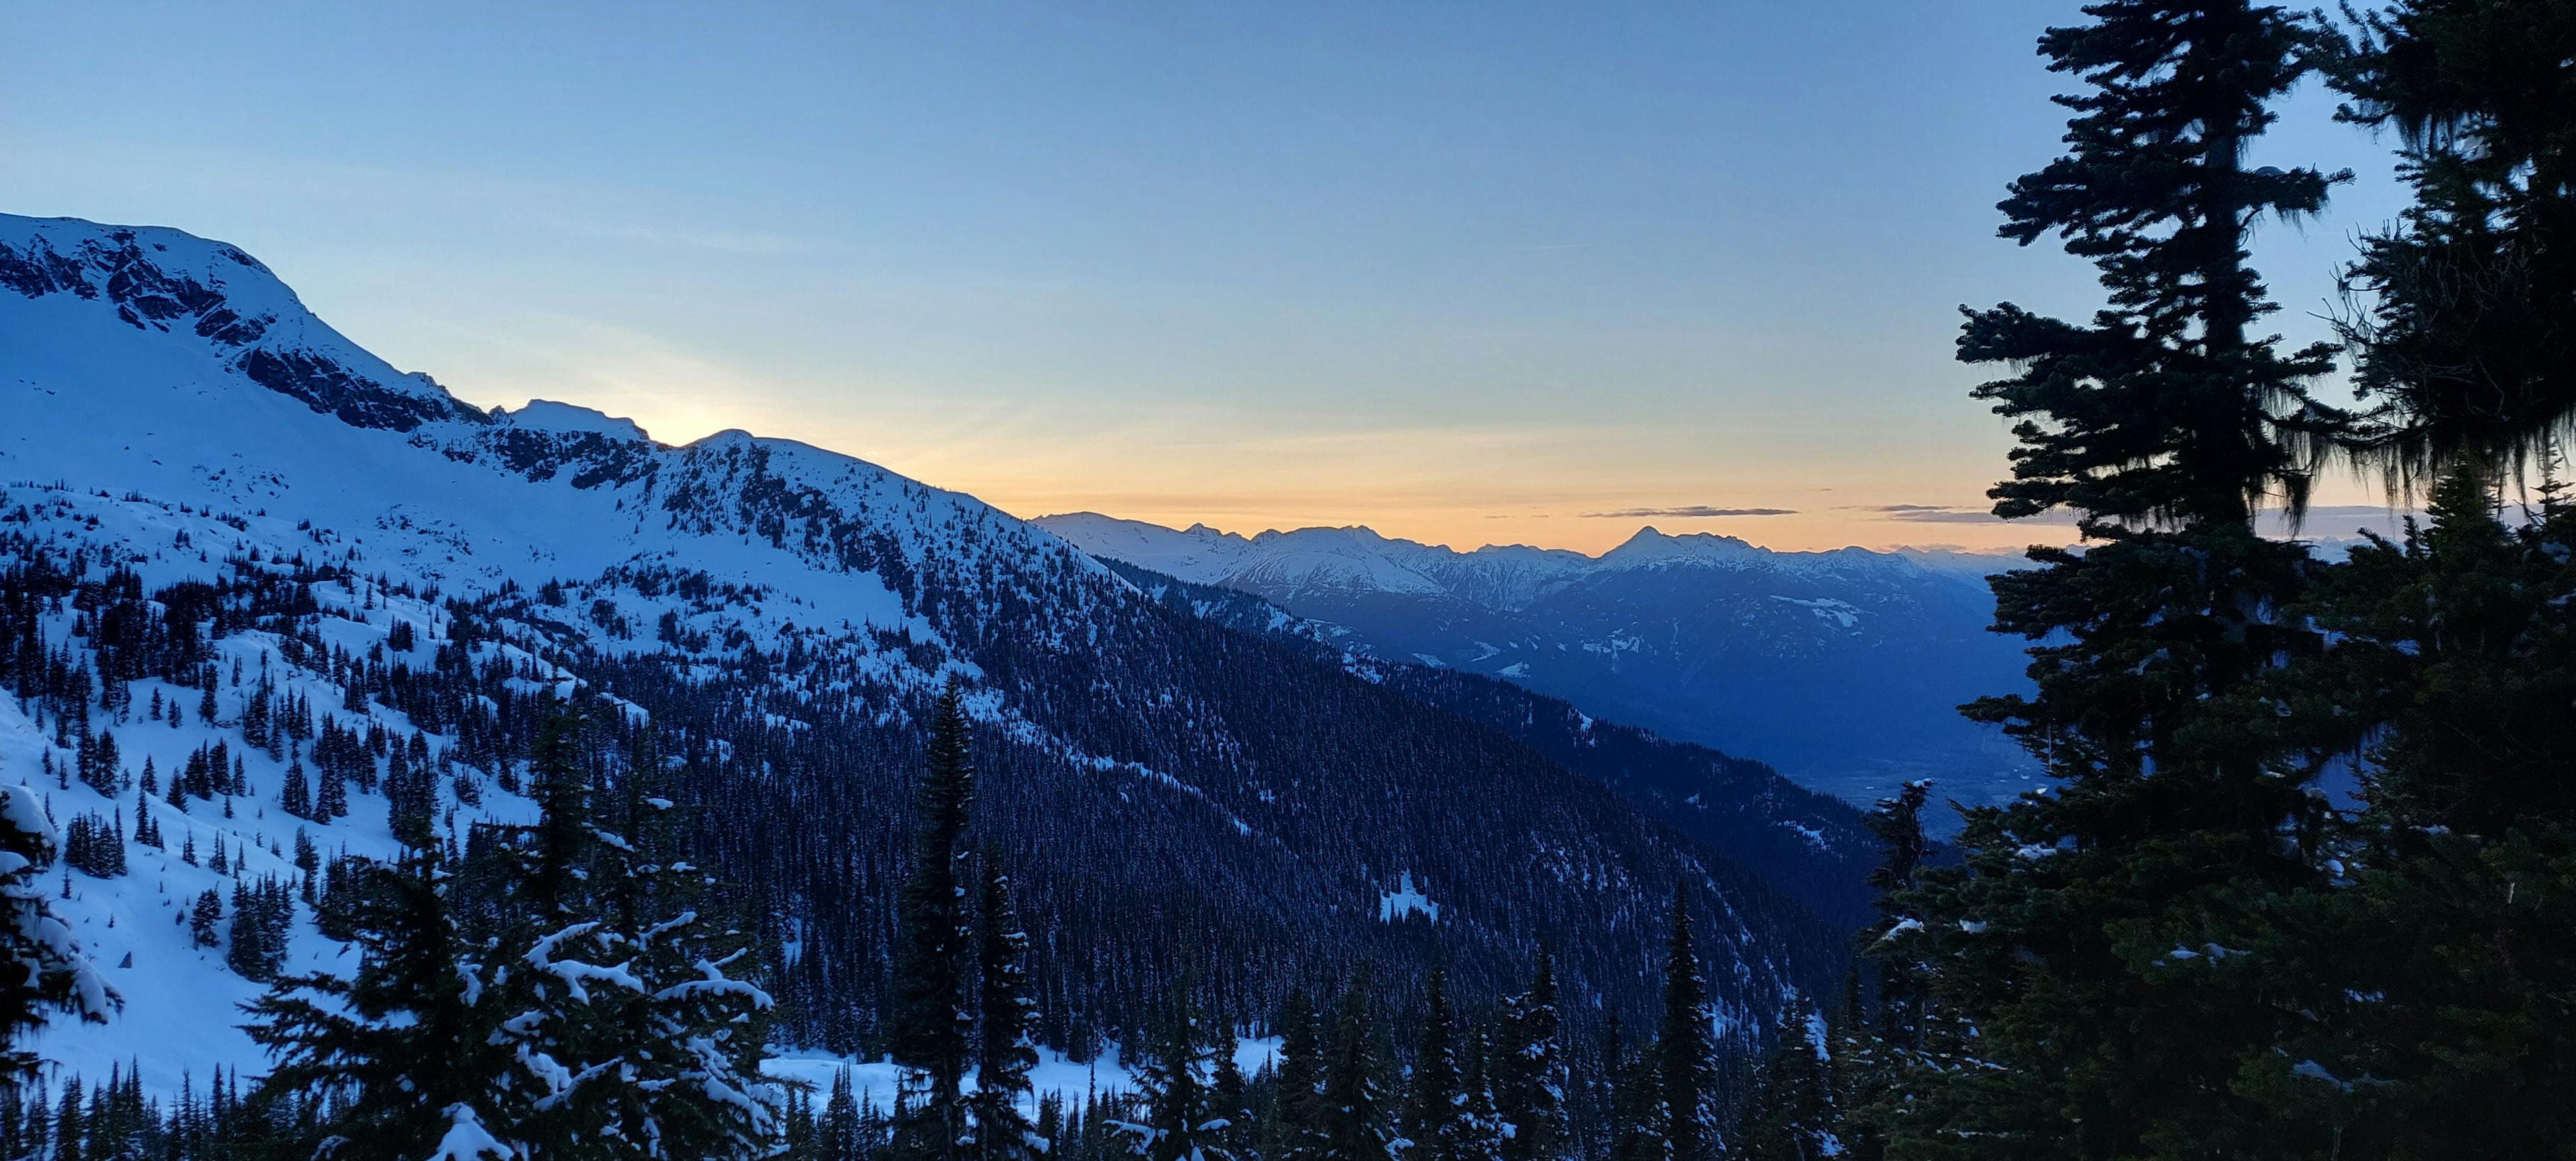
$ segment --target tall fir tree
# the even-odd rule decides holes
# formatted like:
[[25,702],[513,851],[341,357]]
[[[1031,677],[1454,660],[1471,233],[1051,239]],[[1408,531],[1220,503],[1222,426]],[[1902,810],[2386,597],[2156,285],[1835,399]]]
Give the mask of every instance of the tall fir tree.
[[1662,1108],[1664,1146],[1671,1161],[1710,1161],[1720,1145],[1716,1131],[1716,1087],[1717,1049],[1705,975],[1693,936],[1686,892],[1676,887],[1665,968],[1665,991],[1662,1024],[1655,1050],[1659,1072],[1658,1098]]
[[1511,1128],[1502,1151],[1510,1161],[1551,1161],[1564,1155],[1569,1143],[1566,1103],[1567,1069],[1563,1054],[1553,956],[1542,950],[1529,989],[1510,1001],[1494,1073],[1498,1116]]
[[1274,1026],[1282,1040],[1273,1080],[1275,1094],[1261,1143],[1261,1154],[1270,1161],[1314,1161],[1323,1154],[1325,1116],[1322,1103],[1328,1057],[1312,1002],[1302,989],[1292,989],[1284,1000]]
[[1457,1050],[1455,1020],[1448,1001],[1445,969],[1434,966],[1426,980],[1426,1009],[1414,1054],[1406,1133],[1412,1143],[1406,1152],[1408,1158],[1429,1161],[1462,1161],[1469,1129],[1461,1123],[1463,1094]]
[[436,849],[415,849],[397,866],[372,866],[362,873],[355,935],[361,958],[352,978],[319,974],[288,978],[248,1006],[250,1035],[275,1062],[260,1090],[271,1097],[298,1096],[328,1104],[329,1119],[308,1132],[352,1156],[430,1156],[450,1135],[479,1131],[513,1149],[515,1131],[534,1115],[528,1092],[511,1083],[516,1061],[499,1025],[507,1013],[476,1001],[487,973],[471,959],[443,893],[446,872]]
[[1223,1140],[1230,1123],[1215,1106],[1211,1084],[1219,1041],[1184,989],[1164,1005],[1148,1045],[1134,1069],[1134,1082],[1145,1107],[1141,1118],[1121,1122],[1119,1128],[1128,1136],[1132,1154],[1143,1161],[1230,1161]]
[[869,1129],[856,1096],[850,1070],[846,1067],[835,1070],[823,1111],[817,1120],[815,1153],[818,1161],[861,1161],[870,1151]]
[[1504,1161],[1505,1145],[1513,1129],[1500,1113],[1497,1068],[1502,1058],[1493,1027],[1483,1020],[1469,1020],[1459,1050],[1460,1071],[1459,1132],[1454,1154],[1464,1161]]
[[2321,40],[2327,79],[2349,99],[2337,116],[2373,130],[2394,130],[2402,146],[2398,176],[2415,194],[2394,225],[2363,237],[2360,257],[2343,272],[2348,305],[2337,321],[2357,360],[2355,383],[2372,403],[2347,440],[2364,462],[2418,485],[2461,463],[2498,481],[2561,438],[2576,407],[2576,133],[2576,86],[2569,83],[2566,61],[2576,58],[2576,19],[2562,3],[2497,0],[2401,0],[2353,10]]
[[1753,1094],[1730,1145],[1728,1156],[1746,1161],[1800,1161],[1845,1155],[1846,1149],[1840,1129],[1843,1120],[1836,1106],[1834,1079],[1829,1068],[1830,1036],[1822,1013],[1795,1006],[1784,1013],[1773,1033],[1771,1050],[1756,1075]]
[[1366,973],[1344,992],[1331,1032],[1321,1102],[1321,1139],[1317,1161],[1386,1161],[1399,1155],[1398,1113],[1385,1088],[1386,1066],[1381,1055],[1379,1034],[1369,1006]]
[[678,804],[664,794],[671,779],[659,750],[648,735],[637,738],[615,791],[614,829],[587,825],[597,873],[580,881],[596,885],[583,907],[584,921],[600,925],[615,970],[634,981],[634,987],[592,986],[577,1041],[582,1071],[601,1077],[575,1100],[576,1131],[598,1140],[650,1143],[643,1157],[746,1158],[763,1154],[778,1129],[778,1089],[762,1075],[775,1001],[751,977],[759,941],[716,897],[714,879],[688,859]]
[[1025,1161],[1049,1147],[1021,1106],[1033,1097],[1030,1072],[1038,1060],[1032,1030],[1036,1014],[1027,976],[1027,937],[1012,901],[1008,877],[1002,871],[996,854],[988,848],[978,861],[982,870],[978,915],[980,1015],[976,1048],[977,1083],[971,1108],[976,1156],[983,1161]]
[[2292,759],[2260,680],[2323,644],[2313,627],[2286,615],[2314,571],[2303,547],[2263,540],[2252,525],[2259,504],[2304,507],[2315,457],[2339,417],[2310,399],[2304,384],[2332,366],[2325,344],[2288,353],[2252,328],[2272,308],[2244,250],[2257,218],[2315,213],[2335,178],[2311,169],[2248,168],[2246,149],[2275,119],[2270,106],[2304,74],[2306,34],[2285,10],[2241,1],[2101,0],[2084,8],[2090,23],[2048,30],[2039,43],[2053,70],[2081,76],[2062,158],[2012,184],[2002,234],[2026,245],[2052,232],[2099,267],[2109,304],[2084,326],[2004,305],[1970,314],[1959,345],[1963,361],[2009,363],[2016,373],[1976,389],[2014,424],[2013,478],[1991,490],[2003,518],[2072,509],[2090,550],[2032,550],[2039,568],[1996,577],[1997,627],[2029,637],[2037,695],[1984,698],[1969,709],[2027,746],[2060,782],[2056,792],[1969,819],[1966,870],[1944,870],[1914,912],[1934,943],[1934,989],[1980,1031],[1981,1068],[1916,1073],[1917,1113],[1890,1147],[1904,1156],[1965,1154],[2097,1158],[2155,1155],[2186,1141],[2221,1150],[2260,1109],[2227,1088],[2248,1046],[2270,1047],[2281,1028],[2251,974],[2228,959],[2260,930],[2263,894],[2320,886],[2321,801],[2307,791],[2317,766]]
[[962,1087],[973,1032],[966,983],[972,941],[964,910],[960,866],[974,788],[968,721],[961,685],[952,678],[933,709],[926,766],[915,795],[915,850],[910,874],[901,888],[891,1044],[893,1060],[905,1069],[905,1091],[895,1136],[898,1161],[955,1158],[970,1130]]

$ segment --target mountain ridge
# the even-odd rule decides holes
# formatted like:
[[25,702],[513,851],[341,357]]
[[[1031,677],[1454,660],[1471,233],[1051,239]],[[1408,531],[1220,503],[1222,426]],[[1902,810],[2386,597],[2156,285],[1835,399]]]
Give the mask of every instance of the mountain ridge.
[[1520,546],[1489,546],[1469,552],[1383,536],[1363,527],[1275,530],[1248,537],[1196,525],[1184,531],[1089,512],[1037,518],[1036,522],[1088,551],[1190,581],[1255,594],[1302,618],[1337,627],[1342,646],[1386,658],[1498,677],[1671,738],[1770,763],[1804,784],[1864,805],[1906,781],[1930,776],[1963,801],[2002,801],[2030,787],[2033,767],[2017,749],[1954,713],[1960,702],[2023,685],[2021,643],[1987,632],[1992,600],[1974,563],[1945,558],[1927,563],[1864,548],[1782,553],[1714,533],[1665,534],[1649,526],[1600,555]]
[[[31,596],[8,626],[44,657],[113,669],[93,623],[156,624],[207,611],[152,669],[120,674],[94,705],[36,667],[0,670],[31,703],[0,699],[0,763],[15,779],[74,760],[61,732],[73,719],[114,729],[129,756],[174,762],[227,738],[244,758],[241,817],[126,800],[71,780],[46,792],[64,813],[142,811],[200,846],[233,844],[270,874],[282,781],[310,744],[242,732],[279,697],[427,757],[439,816],[457,825],[513,804],[498,787],[524,763],[539,690],[578,687],[606,708],[594,727],[615,740],[651,724],[686,759],[709,859],[776,923],[783,1036],[839,1054],[881,1050],[885,903],[910,854],[900,834],[928,702],[950,677],[967,683],[986,775],[978,815],[1026,894],[1049,1042],[1082,1055],[1135,1032],[1187,969],[1228,1019],[1262,1020],[1287,988],[1336,978],[1369,961],[1448,961],[1459,995],[1490,999],[1523,982],[1539,947],[1552,947],[1579,1011],[1646,1019],[1663,915],[1678,883],[1709,936],[1719,1012],[1757,1037],[1788,998],[1832,986],[1841,939],[1757,875],[1518,742],[1283,644],[1173,613],[1091,554],[979,501],[827,450],[732,430],[674,447],[593,409],[547,403],[485,411],[363,352],[246,253],[176,232],[0,216],[0,404],[18,423],[0,436],[0,580]],[[168,890],[84,873],[68,879],[85,940],[201,986],[224,966],[169,940]],[[156,1071],[256,1064],[221,1004],[177,1008],[188,995],[239,996],[242,980],[223,985],[141,990],[127,1019],[177,1030],[143,1062]],[[355,816],[310,826],[326,849],[383,850],[387,815],[369,791]],[[207,875],[129,838],[133,864],[187,885]],[[134,1045],[73,1026],[48,1034],[95,1061]],[[1403,883],[1439,904],[1436,916],[1371,918]],[[143,708],[219,704],[203,729]],[[297,960],[334,951],[299,935]],[[132,768],[100,774],[131,790]]]

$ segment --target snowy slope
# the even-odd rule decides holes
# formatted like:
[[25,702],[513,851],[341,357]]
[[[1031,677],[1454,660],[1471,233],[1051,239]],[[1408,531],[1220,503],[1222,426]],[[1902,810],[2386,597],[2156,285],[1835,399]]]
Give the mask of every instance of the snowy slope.
[[[904,624],[896,587],[935,568],[978,590],[985,580],[1064,572],[1095,597],[1117,584],[1094,560],[971,497],[925,486],[849,456],[729,430],[676,449],[653,443],[631,422],[548,400],[488,415],[451,397],[426,377],[399,373],[312,317],[268,271],[234,249],[178,232],[0,216],[0,283],[34,296],[0,296],[0,405],[13,420],[0,437],[0,479],[152,496],[163,501],[255,510],[277,530],[304,524],[345,532],[370,565],[465,593],[679,557],[724,579],[759,580],[850,624]],[[269,365],[298,366],[332,391],[239,390]],[[148,281],[129,277],[148,258],[166,273]]]
[[[633,422],[554,402],[486,412],[374,357],[315,317],[273,273],[236,249],[175,231],[0,216],[0,541],[91,570],[132,569],[147,593],[178,582],[313,574],[320,633],[333,649],[425,670],[462,609],[479,620],[467,660],[528,691],[616,668],[682,689],[782,668],[727,709],[778,735],[834,735],[864,727],[910,736],[903,706],[955,674],[970,683],[970,707],[1010,748],[991,788],[997,806],[1047,796],[1051,816],[1128,827],[1070,850],[1047,849],[1060,891],[1133,891],[1117,874],[1194,858],[1201,882],[1167,886],[1176,914],[1259,929],[1348,932],[1410,873],[1439,893],[1439,938],[1473,950],[1456,978],[1512,979],[1508,950],[1533,945],[1519,925],[1559,924],[1565,984],[1631,992],[1676,877],[1703,884],[1727,956],[1720,1005],[1756,1027],[1835,942],[1706,850],[1674,845],[1526,752],[1445,735],[1435,740],[1478,758],[1398,791],[1306,757],[1314,729],[1260,718],[1278,699],[1245,677],[1263,662],[1182,634],[1151,599],[1085,551],[977,501],[820,448],[730,430],[677,448],[655,442]],[[190,942],[182,910],[218,879],[203,857],[220,845],[259,874],[282,873],[300,826],[324,853],[391,854],[384,800],[353,793],[351,818],[303,824],[274,808],[288,760],[242,744],[243,684],[225,684],[214,724],[194,717],[197,693],[146,678],[111,721],[131,776],[148,757],[162,772],[219,736],[245,756],[246,794],[189,810],[44,774],[70,759],[54,728],[0,697],[0,777],[47,794],[57,821],[95,812],[135,829],[138,808],[168,833],[168,851],[135,844],[125,877],[70,876],[63,906],[127,1000],[118,1022],[52,1030],[38,1050],[90,1078],[135,1063],[155,1089],[258,1063],[234,1006],[257,989]],[[489,772],[452,759],[463,743],[328,680],[302,640],[254,625],[222,635],[220,667],[310,699],[317,713],[423,743],[439,764],[442,827],[528,812]],[[1441,585],[1436,554],[1379,563],[1358,540],[1343,558],[1393,584]],[[1312,680],[1296,696],[1377,713],[1380,728],[1422,729],[1374,694]],[[299,924],[286,970],[343,965],[344,950]],[[1476,801],[1492,784],[1548,807],[1530,823]],[[1384,818],[1310,804],[1342,801],[1345,781],[1386,806]],[[45,622],[47,649],[76,649],[77,609]],[[869,802],[901,802],[897,767],[877,763]],[[1373,923],[1334,938],[1413,946]],[[1223,911],[1216,899],[1257,903],[1248,920]],[[1434,820],[1468,817],[1484,830],[1465,835]],[[1108,931],[1084,938],[1141,941],[1152,931]],[[883,831],[876,816],[837,825]],[[176,856],[193,838],[200,866]]]
[[[905,601],[929,575],[977,600],[995,586],[1058,601],[1113,599],[1125,587],[1094,560],[970,497],[924,486],[848,456],[729,430],[677,449],[652,443],[634,423],[548,400],[488,414],[454,399],[426,376],[398,372],[321,322],[266,268],[234,248],[176,231],[0,216],[0,507],[56,550],[128,565],[150,590],[182,580],[217,581],[231,557],[307,555],[416,590],[456,597],[671,562],[775,595],[766,606],[708,615],[675,602],[627,602],[626,615],[648,621],[668,608],[774,645],[785,626],[884,627],[936,645],[941,633]],[[232,881],[177,859],[184,838],[246,850],[253,873],[294,873],[266,848],[290,849],[299,824],[330,851],[384,857],[396,851],[380,797],[352,795],[357,815],[323,828],[273,810],[285,764],[252,750],[247,758],[251,790],[234,817],[188,816],[154,800],[171,852],[139,852],[131,874],[109,881],[74,875],[65,909],[102,963],[128,1002],[115,1027],[57,1029],[39,1050],[81,1074],[103,1077],[112,1063],[138,1062],[157,1085],[256,1059],[233,1005],[260,990],[190,943],[183,913],[200,891]],[[431,600],[398,598],[355,578],[343,592],[317,591],[354,653],[382,646],[395,620],[413,621],[424,644],[444,637],[446,616]],[[118,723],[129,766],[171,770],[199,745],[234,733],[237,703],[212,727],[175,712],[198,695],[146,680],[134,687],[138,705],[163,695],[173,722]],[[323,711],[411,730],[384,706],[341,708],[338,687],[287,664],[268,634],[226,637],[222,662],[278,675],[280,690],[308,694]],[[52,738],[0,698],[0,778],[39,784]],[[112,803],[76,781],[43,787],[58,822],[87,811],[136,822],[133,795]],[[345,949],[301,927],[287,970],[330,967]],[[510,817],[527,805],[495,788],[455,821]],[[926,686],[940,676],[893,659],[880,670]],[[210,970],[162,970],[181,961]]]
[[[261,992],[260,986],[222,969],[223,949],[195,947],[185,923],[189,907],[203,890],[227,895],[235,878],[299,877],[291,861],[299,829],[323,852],[388,858],[397,852],[383,797],[352,794],[352,815],[328,825],[305,823],[274,808],[286,763],[240,742],[241,697],[221,698],[215,723],[195,717],[200,692],[148,679],[133,683],[135,711],[103,724],[133,771],[149,763],[165,776],[179,772],[191,750],[222,740],[244,759],[251,793],[218,805],[199,801],[189,811],[132,790],[111,799],[68,775],[69,754],[12,699],[0,699],[0,777],[36,788],[58,826],[85,812],[115,817],[133,834],[139,805],[161,826],[167,850],[129,843],[129,874],[108,880],[63,870],[67,896],[53,900],[125,1001],[121,1017],[107,1026],[54,1025],[34,1045],[39,1054],[82,1076],[105,1076],[111,1065],[139,1065],[155,1089],[174,1089],[184,1074],[202,1081],[214,1066],[258,1060],[235,1005]],[[257,546],[272,554],[281,546],[210,516],[138,500],[58,493],[38,497],[21,487],[8,490],[13,524],[52,530],[55,548],[104,554],[160,581],[213,578],[209,560]],[[332,643],[362,654],[383,647],[397,622],[415,625],[418,654],[443,634],[445,615],[425,601],[392,595],[360,579],[343,586],[317,588]],[[409,734],[401,715],[380,706],[346,707],[340,687],[286,658],[275,635],[250,631],[217,641],[214,665],[274,679],[279,692],[309,697],[320,716],[359,730],[372,723]],[[470,809],[448,795],[443,805],[460,824],[479,818],[523,822],[534,814],[527,801],[487,783]],[[292,938],[285,971],[347,970],[346,948],[300,925]],[[504,645],[491,645],[484,656],[543,664]],[[237,867],[228,877],[209,866],[219,844]],[[67,633],[75,613],[67,610],[53,628]],[[146,708],[158,698],[168,713],[155,718]],[[50,780],[41,774],[49,763],[65,770]],[[438,736],[433,751],[452,748],[453,739]],[[193,866],[180,857],[191,846],[199,859]]]

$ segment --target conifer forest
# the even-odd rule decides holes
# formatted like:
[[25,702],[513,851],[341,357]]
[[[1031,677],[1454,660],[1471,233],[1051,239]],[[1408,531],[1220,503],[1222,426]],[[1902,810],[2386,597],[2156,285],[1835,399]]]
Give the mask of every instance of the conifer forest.
[[[1067,516],[1036,521],[811,444],[726,431],[675,446],[589,407],[478,407],[334,331],[258,257],[172,228],[0,216],[0,1161],[2334,1161],[2576,1158],[2576,149],[2576,0],[2376,0],[2318,12],[2237,0],[2095,0],[2033,35],[2065,128],[2059,153],[1993,174],[1995,247],[2089,266],[2085,307],[1960,306],[1955,353],[2012,446],[1975,486],[2035,547],[1970,571],[1925,553],[1785,552],[1649,530],[1600,558],[1427,549],[1359,527],[1246,537]],[[1761,703],[1762,734],[1836,733],[1992,644],[1858,636],[1944,607],[1952,586],[2019,660],[1937,727],[1987,744],[1817,774],[1664,728],[1700,703],[1636,693],[1636,674],[1713,672],[1791,704],[1850,663],[1889,670],[1825,724]],[[2392,172],[2403,209],[2349,238],[2309,327],[2254,265],[2265,239],[2316,221],[2367,172]],[[2402,519],[2329,544],[2320,496],[2358,481]],[[1691,656],[1686,618],[1724,627],[1732,654]]]

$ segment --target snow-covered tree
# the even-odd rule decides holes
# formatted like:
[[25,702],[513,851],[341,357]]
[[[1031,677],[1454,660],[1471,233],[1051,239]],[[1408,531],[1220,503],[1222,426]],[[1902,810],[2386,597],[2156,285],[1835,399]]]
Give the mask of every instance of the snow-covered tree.
[[120,1004],[119,997],[84,953],[68,925],[50,912],[43,883],[60,850],[39,794],[24,784],[0,789],[0,1050],[0,1067],[15,1076],[33,1069],[34,1055],[16,1049],[17,1042],[45,1022],[50,1013],[62,1013],[84,1021],[105,1022]]
[[1219,1042],[1183,992],[1166,1005],[1141,1061],[1134,1068],[1134,1081],[1146,1107],[1141,1119],[1118,1122],[1117,1127],[1128,1137],[1133,1154],[1144,1161],[1230,1161],[1231,1155],[1221,1141],[1231,1122],[1212,1107],[1211,1080]]
[[585,1070],[607,1081],[576,1101],[589,1134],[618,1144],[613,1156],[664,1161],[740,1158],[762,1155],[780,1127],[781,1090],[761,1076],[772,998],[744,976],[755,960],[755,940],[743,925],[724,921],[725,909],[710,902],[712,878],[685,858],[675,831],[676,803],[660,794],[664,764],[649,742],[639,744],[618,789],[618,830],[590,829],[599,853],[598,900],[584,906],[603,917],[619,979],[586,1024]]
[[370,865],[358,874],[354,938],[362,957],[351,979],[321,973],[284,979],[250,1006],[249,1032],[276,1063],[260,1087],[265,1095],[318,1098],[332,1110],[318,1131],[321,1156],[348,1158],[517,1158],[523,1142],[514,1135],[536,1112],[526,1090],[513,1083],[515,1049],[502,1034],[502,1005],[483,1003],[492,966],[475,958],[459,933],[443,889],[447,874],[435,847],[413,851],[397,866]]

